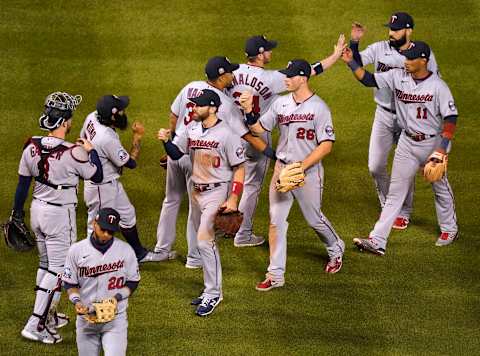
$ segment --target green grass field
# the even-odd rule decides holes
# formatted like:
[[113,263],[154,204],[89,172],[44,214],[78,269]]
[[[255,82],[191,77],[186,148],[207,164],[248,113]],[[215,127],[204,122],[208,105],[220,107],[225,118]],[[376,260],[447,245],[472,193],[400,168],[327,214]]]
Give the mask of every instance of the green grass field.
[[[0,219],[6,220],[11,210],[23,140],[40,132],[37,122],[46,94],[58,90],[81,94],[85,97],[75,116],[71,141],[77,136],[85,115],[94,110],[97,97],[110,92],[131,95],[130,118],[143,121],[147,129],[137,170],[126,172],[122,180],[136,209],[142,241],[153,247],[160,207],[164,196],[165,173],[157,163],[164,149],[153,136],[158,128],[166,125],[171,101],[187,82],[204,78],[203,67],[210,56],[224,54],[234,61],[244,61],[243,44],[248,36],[263,33],[280,42],[270,68],[282,68],[290,59],[302,57],[314,62],[329,55],[339,33],[349,34],[351,21],[358,20],[369,28],[362,46],[386,38],[386,29],[381,26],[395,10],[409,11],[416,21],[415,38],[427,41],[434,50],[443,76],[453,92],[460,114],[453,151],[450,156],[449,177],[454,190],[461,235],[457,242],[445,248],[434,247],[438,232],[431,188],[421,179],[417,179],[414,214],[408,230],[392,233],[384,259],[359,253],[352,247],[351,238],[368,233],[378,217],[377,197],[367,167],[368,142],[374,107],[371,91],[358,84],[342,62],[310,82],[332,110],[337,139],[333,153],[326,160],[326,186],[323,209],[347,244],[343,270],[338,275],[326,275],[322,270],[327,257],[325,249],[307,225],[295,204],[290,216],[288,263],[285,287],[264,295],[254,290],[255,282],[262,279],[268,263],[268,248],[236,249],[231,239],[219,241],[224,272],[224,301],[210,318],[197,318],[188,302],[202,289],[202,273],[184,269],[182,258],[171,263],[142,266],[142,283],[130,303],[128,352],[132,355],[189,354],[284,354],[471,355],[480,353],[480,310],[479,175],[478,71],[480,2],[476,1],[302,1],[253,2],[249,1],[69,1],[0,1],[0,105],[3,171],[0,187]],[[33,306],[37,253],[15,253],[1,244],[0,253],[0,355],[74,355],[76,351],[74,323],[61,330],[65,342],[51,347],[23,340],[19,334]],[[266,236],[268,229],[268,197],[264,188],[256,215],[255,232]],[[177,221],[177,252],[186,255],[185,231],[186,209],[184,205]],[[79,238],[84,238],[86,211],[81,202],[77,213]],[[73,317],[73,307],[63,299],[62,306]],[[124,143],[129,147],[130,133],[123,134]]]

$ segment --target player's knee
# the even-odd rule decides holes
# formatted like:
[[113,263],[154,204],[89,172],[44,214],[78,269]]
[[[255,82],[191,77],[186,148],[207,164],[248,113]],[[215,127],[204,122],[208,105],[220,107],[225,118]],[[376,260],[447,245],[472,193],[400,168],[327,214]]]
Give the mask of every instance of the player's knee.
[[379,161],[371,160],[368,164],[368,168],[370,173],[373,177],[386,175],[387,173],[387,167],[384,163]]

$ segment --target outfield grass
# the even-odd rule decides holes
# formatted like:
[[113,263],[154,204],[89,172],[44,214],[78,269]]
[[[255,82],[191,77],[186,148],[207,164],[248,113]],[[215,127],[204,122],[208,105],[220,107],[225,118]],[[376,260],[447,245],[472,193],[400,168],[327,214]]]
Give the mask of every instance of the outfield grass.
[[[326,275],[322,270],[327,257],[324,247],[305,223],[297,206],[291,210],[286,287],[265,294],[254,291],[254,284],[263,278],[268,260],[268,248],[235,249],[231,240],[220,241],[224,278],[224,301],[210,318],[196,318],[188,302],[202,289],[201,272],[184,269],[182,260],[142,267],[142,282],[129,307],[129,351],[130,355],[184,354],[281,354],[474,355],[480,350],[479,225],[479,154],[478,91],[479,1],[317,1],[279,1],[254,3],[245,1],[115,1],[51,2],[2,0],[0,16],[0,115],[6,123],[1,126],[3,169],[0,187],[0,219],[8,218],[16,184],[17,170],[23,140],[39,132],[37,124],[45,95],[58,89],[85,96],[74,118],[73,132],[78,134],[84,117],[93,110],[98,97],[109,92],[131,95],[130,118],[144,121],[147,130],[137,170],[126,172],[122,180],[137,210],[139,227],[144,243],[153,247],[166,174],[156,163],[163,149],[153,136],[159,127],[166,126],[170,103],[186,82],[203,78],[203,67],[209,57],[223,53],[234,61],[243,61],[243,43],[249,35],[264,33],[280,42],[270,68],[279,68],[298,56],[314,61],[328,56],[340,32],[348,33],[353,19],[364,23],[368,29],[363,45],[386,38],[386,29],[381,26],[396,9],[410,12],[416,21],[415,38],[427,41],[434,50],[443,76],[453,92],[460,114],[458,129],[450,159],[449,178],[455,193],[460,231],[460,240],[445,249],[433,246],[438,234],[431,187],[418,178],[411,226],[406,231],[392,233],[385,258],[361,254],[351,248],[351,238],[368,233],[379,214],[376,196],[367,168],[367,149],[374,108],[371,91],[357,83],[342,62],[312,81],[313,87],[332,109],[337,140],[332,155],[325,160],[326,180],[323,210],[347,244],[344,267],[338,275]],[[62,330],[64,343],[50,347],[22,340],[19,332],[32,309],[37,258],[34,252],[18,254],[0,245],[0,354],[76,354],[73,324]],[[265,188],[258,207],[255,231],[266,236],[268,227],[268,200]],[[186,207],[179,213],[177,251],[186,254],[185,231]],[[84,237],[86,214],[82,203],[78,210],[78,236]],[[62,305],[72,317],[74,309],[63,300]],[[131,136],[125,132],[122,139],[129,143]]]

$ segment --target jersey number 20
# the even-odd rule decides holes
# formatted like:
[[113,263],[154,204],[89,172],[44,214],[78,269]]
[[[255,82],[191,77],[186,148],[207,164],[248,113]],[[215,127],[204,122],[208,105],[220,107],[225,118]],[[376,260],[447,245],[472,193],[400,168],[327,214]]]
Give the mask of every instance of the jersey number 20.
[[121,289],[124,285],[124,277],[111,277],[108,281],[108,290],[119,289]]

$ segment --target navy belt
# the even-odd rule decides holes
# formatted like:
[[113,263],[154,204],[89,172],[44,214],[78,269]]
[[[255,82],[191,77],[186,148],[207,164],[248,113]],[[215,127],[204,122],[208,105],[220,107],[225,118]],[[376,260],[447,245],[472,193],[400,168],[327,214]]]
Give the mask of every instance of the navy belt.
[[435,137],[437,135],[429,135],[421,133],[418,133],[412,134],[406,131],[405,132],[405,133],[408,137],[417,142],[420,142],[429,138]]
[[384,110],[393,114],[396,114],[396,111],[380,105],[377,105]]
[[35,200],[37,200],[45,204],[51,205],[54,206],[63,207],[61,206],[71,205],[76,206],[76,204],[74,203],[61,204],[57,203],[49,202],[43,200],[35,197],[32,198]]
[[194,183],[193,183],[193,187],[195,191],[202,192],[212,190],[222,185],[221,184],[221,183],[200,184]]

